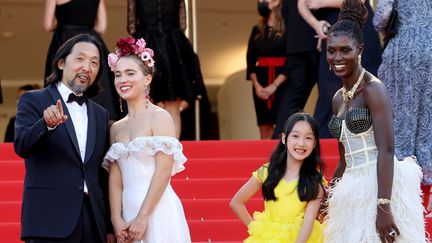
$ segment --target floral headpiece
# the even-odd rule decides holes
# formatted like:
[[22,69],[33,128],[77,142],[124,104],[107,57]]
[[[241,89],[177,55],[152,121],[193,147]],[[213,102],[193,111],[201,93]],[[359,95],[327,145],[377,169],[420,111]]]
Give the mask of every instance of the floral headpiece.
[[135,55],[141,59],[147,67],[153,67],[155,62],[153,58],[154,54],[153,50],[149,48],[146,48],[146,41],[142,38],[136,40],[132,37],[125,37],[119,39],[116,44],[117,48],[115,53],[110,53],[108,56],[108,64],[112,71],[114,71],[116,67],[119,58],[126,56]]

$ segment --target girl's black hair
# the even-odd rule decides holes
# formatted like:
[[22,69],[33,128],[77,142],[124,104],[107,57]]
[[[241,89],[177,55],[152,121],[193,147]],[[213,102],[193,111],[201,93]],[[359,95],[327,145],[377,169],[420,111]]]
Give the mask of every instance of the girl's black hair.
[[329,31],[330,36],[333,32],[335,35],[340,34],[344,34],[356,40],[358,44],[363,44],[363,28],[365,24],[367,19],[368,11],[365,5],[359,0],[343,0],[337,22],[331,27]]
[[100,64],[98,72],[94,82],[90,85],[84,93],[90,98],[94,97],[98,94],[101,89],[101,87],[98,82],[99,78],[103,71],[103,62],[102,58],[107,58],[102,55],[104,53],[102,44],[94,37],[88,34],[79,34],[69,39],[63,44],[60,47],[56,53],[51,64],[53,72],[46,78],[46,85],[53,85],[57,83],[57,82],[61,80],[63,74],[63,70],[58,67],[58,63],[61,59],[65,60],[67,56],[71,53],[73,48],[77,43],[81,42],[85,42],[94,44],[97,48],[99,52],[100,58]]
[[271,155],[268,170],[268,175],[262,186],[262,192],[263,196],[266,201],[270,200],[277,201],[274,191],[275,188],[283,177],[285,173],[287,165],[287,159],[288,153],[286,143],[287,145],[287,139],[295,124],[300,121],[306,121],[310,126],[313,132],[316,142],[315,147],[310,155],[305,159],[300,168],[299,175],[299,180],[297,189],[299,197],[301,201],[308,201],[318,198],[319,188],[320,187],[324,189],[323,182],[323,175],[324,165],[320,157],[320,146],[318,134],[318,127],[315,120],[308,113],[298,112],[300,113],[295,113],[289,117],[285,123],[283,133],[285,134],[284,143],[280,140],[277,146]]

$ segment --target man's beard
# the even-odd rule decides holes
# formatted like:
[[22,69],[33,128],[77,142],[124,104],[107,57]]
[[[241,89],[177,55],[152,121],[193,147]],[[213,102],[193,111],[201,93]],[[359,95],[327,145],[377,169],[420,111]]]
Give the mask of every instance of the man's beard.
[[77,84],[75,81],[78,77],[75,77],[75,79],[68,81],[68,83],[70,87],[71,90],[76,94],[82,94],[87,90],[88,86],[84,84],[84,85]]

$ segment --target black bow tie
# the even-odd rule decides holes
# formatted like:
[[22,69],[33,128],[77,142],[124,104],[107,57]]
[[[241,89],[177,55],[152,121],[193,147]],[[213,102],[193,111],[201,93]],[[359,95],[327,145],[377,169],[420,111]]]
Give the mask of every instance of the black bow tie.
[[70,103],[75,101],[76,102],[81,106],[86,100],[87,99],[85,95],[78,96],[73,93],[70,93],[70,94],[68,98],[67,103]]

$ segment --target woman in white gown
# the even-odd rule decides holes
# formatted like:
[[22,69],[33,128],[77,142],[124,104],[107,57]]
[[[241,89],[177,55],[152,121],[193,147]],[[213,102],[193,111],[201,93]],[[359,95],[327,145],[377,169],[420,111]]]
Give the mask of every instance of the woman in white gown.
[[362,29],[367,15],[367,11],[361,0],[344,0],[338,20],[329,30],[327,46],[327,60],[332,70],[343,82],[343,86],[333,97],[333,111],[334,115],[331,119],[329,125],[330,132],[339,140],[340,161],[335,171],[329,192],[328,207],[325,234],[325,243],[343,243],[347,242],[366,243],[396,242],[401,243],[423,243],[427,241],[425,235],[420,187],[421,177],[421,170],[412,156],[400,162],[394,156],[394,146],[393,123],[391,103],[384,84],[363,68],[360,61],[363,48],[363,33]]
[[186,158],[182,152],[182,146],[175,136],[174,123],[169,113],[149,101],[148,91],[154,69],[153,50],[146,48],[144,39],[136,40],[130,37],[119,39],[116,52],[109,55],[109,64],[115,75],[115,87],[121,98],[127,101],[129,114],[112,125],[110,133],[111,146],[106,155],[103,166],[110,171],[109,187],[111,218],[117,238],[121,242],[170,243],[186,243],[191,242],[189,231],[181,203],[178,197],[170,185],[170,177],[183,169]]

